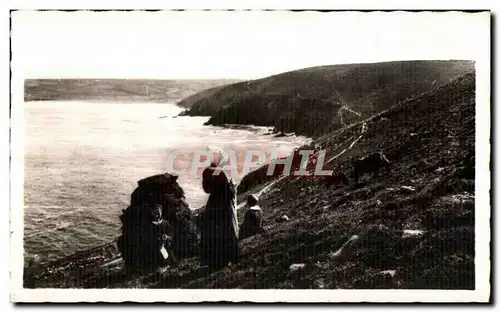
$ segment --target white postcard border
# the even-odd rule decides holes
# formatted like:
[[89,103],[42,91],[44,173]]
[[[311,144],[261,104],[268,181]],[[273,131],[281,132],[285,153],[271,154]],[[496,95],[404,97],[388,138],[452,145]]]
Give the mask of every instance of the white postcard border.
[[11,234],[10,256],[11,276],[11,302],[97,302],[101,301],[110,302],[132,301],[139,302],[198,302],[202,301],[269,302],[382,302],[485,302],[489,300],[490,290],[490,200],[489,192],[491,184],[489,167],[490,157],[490,51],[489,47],[490,37],[489,32],[490,26],[489,13],[474,13],[480,17],[477,23],[481,23],[485,33],[477,33],[484,41],[484,46],[477,47],[477,54],[468,58],[476,61],[476,83],[477,87],[476,98],[476,291],[452,290],[272,290],[240,290],[236,289],[222,290],[187,290],[171,289],[160,290],[146,289],[22,289],[23,251],[23,191],[24,159],[23,106],[13,104],[23,102],[23,77],[16,76],[15,62],[12,63],[12,109],[11,125],[12,129],[11,150],[11,222],[10,226]]

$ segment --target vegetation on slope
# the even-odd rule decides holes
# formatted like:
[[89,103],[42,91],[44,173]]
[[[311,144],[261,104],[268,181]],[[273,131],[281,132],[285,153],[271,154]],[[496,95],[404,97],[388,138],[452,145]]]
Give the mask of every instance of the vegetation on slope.
[[[116,253],[111,245],[68,260],[45,265],[35,281],[26,274],[25,281],[40,287],[83,287],[224,288],[352,288],[363,289],[384,288],[475,289],[474,235],[475,97],[475,76],[471,72],[445,85],[404,101],[367,119],[321,137],[312,143],[319,148],[329,150],[333,156],[328,166],[338,168],[348,174],[352,160],[372,151],[382,151],[393,163],[391,173],[374,178],[365,175],[357,186],[351,180],[348,186],[333,186],[328,188],[318,179],[286,177],[278,180],[261,198],[266,233],[241,241],[242,254],[240,263],[211,274],[200,268],[197,258],[187,259],[161,272],[147,275],[127,275],[118,264],[106,265]],[[278,222],[285,213],[289,217],[288,221]]]
[[203,90],[235,82],[235,80],[224,79],[204,80],[163,80],[141,79],[29,79],[25,81],[25,101],[64,101],[77,100],[81,101],[85,100],[90,101],[120,101],[127,102],[131,101],[142,102],[156,102],[160,103],[177,101],[183,98],[199,92]]
[[448,82],[457,77],[474,69],[474,63],[470,61],[400,61],[368,64],[353,64],[313,67],[272,76],[262,79],[237,83],[204,91],[180,101],[178,105],[191,108],[183,114],[211,116],[207,124],[217,125],[232,124],[252,124],[262,126],[275,126],[275,131],[290,132],[311,136],[317,136],[340,128],[353,122],[359,121],[385,109],[413,94],[421,93]]

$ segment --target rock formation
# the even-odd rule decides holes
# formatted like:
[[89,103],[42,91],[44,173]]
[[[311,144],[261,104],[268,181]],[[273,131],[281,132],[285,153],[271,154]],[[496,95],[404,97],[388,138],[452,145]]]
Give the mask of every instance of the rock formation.
[[[198,251],[199,234],[195,225],[192,213],[185,199],[185,195],[183,190],[177,182],[177,176],[166,173],[152,176],[146,178],[138,181],[138,186],[131,195],[131,202],[129,207],[124,210],[120,218],[122,223],[122,237],[135,237],[140,236],[141,222],[147,214],[146,207],[149,205],[161,205],[162,209],[162,217],[172,226],[173,238],[171,248],[177,258],[181,258],[195,255]],[[124,249],[127,249],[127,243],[124,243]],[[122,249],[122,256],[126,257]],[[128,239],[129,242],[134,239]]]

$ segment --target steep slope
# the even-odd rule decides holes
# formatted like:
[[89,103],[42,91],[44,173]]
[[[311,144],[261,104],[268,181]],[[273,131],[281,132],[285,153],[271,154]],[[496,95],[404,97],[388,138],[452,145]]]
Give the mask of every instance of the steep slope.
[[[44,287],[98,287],[209,288],[367,288],[475,289],[474,242],[475,89],[475,76],[471,72],[445,85],[421,94],[360,122],[323,136],[313,142],[317,148],[328,149],[330,162],[326,167],[337,168],[348,174],[353,160],[372,151],[382,151],[392,162],[392,171],[375,178],[365,175],[359,184],[354,184],[351,178],[348,186],[332,186],[328,189],[321,179],[306,177],[296,178],[286,177],[275,180],[261,197],[266,233],[243,240],[241,262],[209,275],[199,265],[197,259],[188,259],[161,272],[145,276],[126,275],[116,263],[107,264],[113,257],[109,247],[103,247],[107,254],[91,252],[72,260],[80,268],[72,272],[70,285],[66,280],[51,278],[47,272]],[[56,265],[46,266],[44,270],[65,270],[68,262],[60,262]],[[289,217],[288,221],[278,222],[284,213]]]
[[274,126],[276,131],[293,132],[310,136],[320,135],[368,117],[389,107],[413,94],[424,92],[474,69],[474,63],[470,61],[401,61],[367,64],[352,64],[314,67],[285,73],[257,80],[238,83],[205,91],[182,100],[178,104],[191,109],[183,114],[211,116],[207,124],[219,125],[228,124],[253,124],[263,126]]

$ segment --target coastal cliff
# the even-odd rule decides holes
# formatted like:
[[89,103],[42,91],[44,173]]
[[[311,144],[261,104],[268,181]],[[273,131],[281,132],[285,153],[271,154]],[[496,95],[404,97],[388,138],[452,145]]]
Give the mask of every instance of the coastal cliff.
[[[474,181],[475,148],[475,74],[471,72],[448,81],[471,64],[466,62],[456,66],[461,70],[426,76],[430,82],[420,84],[409,81],[406,91],[398,91],[401,85],[393,85],[393,94],[384,89],[356,96],[345,91],[348,85],[335,86],[350,109],[363,113],[344,126],[335,126],[329,131],[325,127],[314,139],[312,144],[329,152],[328,166],[343,169],[349,180],[349,185],[325,186],[322,180],[305,177],[282,177],[250,181],[243,191],[254,192],[265,187],[259,200],[264,212],[264,233],[241,241],[241,262],[210,274],[201,268],[196,257],[187,258],[161,271],[145,275],[130,274],[123,270],[114,242],[61,259],[25,269],[25,287],[76,288],[313,288],[371,289],[378,288],[433,289],[475,289],[475,231]],[[370,151],[382,151],[392,163],[391,171],[376,177],[366,174],[357,185],[348,173],[353,161]],[[343,71],[344,77],[364,77],[346,65]],[[192,104],[192,113],[204,113],[202,104]],[[380,86],[392,85],[388,80],[377,80]],[[363,103],[373,103],[374,109],[366,108]],[[240,209],[239,216],[241,223],[244,210]],[[266,90],[264,81],[260,81],[262,90]],[[309,69],[296,74],[308,74]],[[247,98],[245,91],[240,97]],[[334,123],[332,118],[325,123]],[[318,84],[311,80],[310,85]]]
[[314,67],[288,72],[264,78],[215,87],[190,96],[177,103],[188,109],[181,114],[193,116],[210,116],[208,125],[241,124],[249,124],[274,127],[275,132],[293,133],[314,137],[333,131],[382,111],[414,94],[418,94],[430,90],[474,69],[474,63],[470,61],[449,60],[451,61],[403,61],[376,63],[335,65]]

